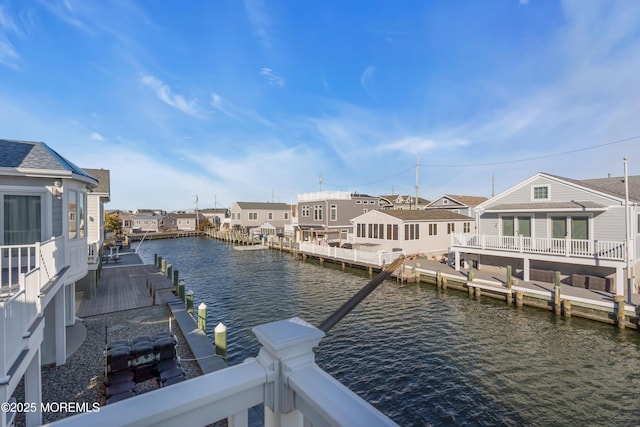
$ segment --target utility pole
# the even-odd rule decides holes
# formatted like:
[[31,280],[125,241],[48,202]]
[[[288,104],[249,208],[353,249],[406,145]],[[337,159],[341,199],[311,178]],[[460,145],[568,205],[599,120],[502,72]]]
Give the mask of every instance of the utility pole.
[[414,204],[417,211],[418,202],[419,186],[419,154],[417,154],[416,157],[416,173],[415,192],[416,190],[415,197],[415,204]]
[[625,244],[626,248],[625,252],[626,262],[626,268],[627,272],[626,277],[627,297],[627,301],[631,302],[633,291],[633,287],[631,271],[631,258],[632,254],[630,226],[629,199],[628,172],[627,163],[627,157],[624,157],[624,173],[625,195]]
[[199,218],[198,211],[198,196],[196,193],[195,198],[195,202],[196,208],[195,212],[196,216],[196,230],[198,230],[198,216]]

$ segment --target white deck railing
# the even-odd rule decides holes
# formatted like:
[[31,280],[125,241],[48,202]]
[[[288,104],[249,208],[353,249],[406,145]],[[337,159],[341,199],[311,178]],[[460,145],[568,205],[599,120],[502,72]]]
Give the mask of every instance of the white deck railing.
[[19,278],[21,273],[24,273],[36,268],[39,255],[37,248],[38,244],[32,244],[28,245],[22,245],[0,246],[0,295],[5,298],[10,297],[19,291]]
[[37,268],[27,273],[21,275],[19,290],[6,300],[0,303],[0,378],[5,377],[24,349],[26,345],[24,339],[27,335],[27,331],[40,310],[39,303],[39,273]]
[[299,247],[300,252],[330,258],[358,263],[364,263],[380,267],[384,265],[388,265],[403,254],[401,252],[388,252],[382,251],[374,252],[370,252],[353,249],[347,249],[325,245],[318,245],[312,242],[300,242]]
[[606,259],[623,261],[625,257],[625,243],[621,241],[612,241],[548,238],[536,238],[520,236],[503,236],[487,235],[451,234],[451,249],[458,249],[470,248],[522,253],[535,253],[571,257]]
[[284,426],[390,426],[396,424],[317,366],[314,361],[313,348],[319,344],[324,332],[295,318],[257,326],[253,330],[262,346],[257,358],[248,359],[241,364],[102,407],[98,412],[87,413],[64,419],[53,424],[57,426],[150,426],[207,425],[226,418],[230,426],[248,426],[248,410],[257,405],[264,405],[264,423],[265,427]]

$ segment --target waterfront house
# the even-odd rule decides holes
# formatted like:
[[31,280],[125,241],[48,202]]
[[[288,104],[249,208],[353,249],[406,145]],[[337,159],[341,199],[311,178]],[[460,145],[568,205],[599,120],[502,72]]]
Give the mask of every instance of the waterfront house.
[[230,210],[231,216],[231,224],[232,228],[248,233],[255,228],[257,232],[260,228],[273,230],[278,234],[284,234],[285,224],[289,224],[291,220],[291,210],[289,205],[285,203],[261,202],[234,202]]
[[416,210],[423,209],[430,204],[429,200],[419,197],[417,199],[413,196],[409,195],[383,195],[379,197],[379,204],[380,208],[384,209],[407,210]]
[[230,218],[230,213],[228,209],[224,208],[207,208],[205,209],[199,210],[203,217],[207,219],[211,225],[213,227],[217,230],[221,229],[223,224],[226,219]]
[[[0,140],[0,332],[0,402],[11,402],[18,382],[24,379],[24,401],[35,404],[36,411],[26,413],[26,424],[41,425],[40,403],[41,399],[40,363],[60,365],[65,363],[67,358],[66,341],[67,327],[81,327],[75,324],[75,283],[88,273],[87,193],[97,188],[98,180],[60,155],[42,142]],[[0,425],[12,424],[12,413],[2,412]]]
[[177,230],[177,219],[167,215],[165,211],[137,210],[131,215],[131,222],[132,226],[131,231],[133,233],[140,233],[155,232],[172,231]]
[[475,218],[475,207],[489,199],[485,197],[478,196],[452,195],[444,194],[425,206],[425,209],[445,209],[457,213]]
[[[171,224],[175,223],[176,229],[179,231],[194,231],[197,229],[199,222],[203,217],[202,215],[191,212],[173,212],[168,214],[165,218],[170,220]],[[165,225],[164,229],[167,230],[168,223],[165,221],[163,224]]]
[[[630,176],[627,184],[621,177],[578,180],[542,173],[538,173],[477,206],[478,231],[471,235],[452,235],[451,250],[455,255],[456,269],[461,259],[471,261],[480,268],[489,265],[503,267],[510,264],[523,280],[553,281],[554,271],[559,271],[563,282],[575,286],[608,291],[621,295],[627,292],[625,283],[638,264],[638,233],[640,225],[640,176]],[[629,200],[629,208],[625,200],[627,196]]]
[[402,252],[406,255],[424,255],[439,257],[447,253],[451,238],[451,234],[457,232],[468,236],[475,228],[474,219],[470,217],[445,210],[373,210],[353,218],[352,222],[355,230],[352,240],[353,249],[367,251]]
[[324,191],[320,192],[298,194],[298,218],[299,240],[304,241],[317,240],[338,242],[346,240],[348,235],[353,232],[352,218],[372,210],[378,209],[379,205],[378,197],[355,193],[334,191]]

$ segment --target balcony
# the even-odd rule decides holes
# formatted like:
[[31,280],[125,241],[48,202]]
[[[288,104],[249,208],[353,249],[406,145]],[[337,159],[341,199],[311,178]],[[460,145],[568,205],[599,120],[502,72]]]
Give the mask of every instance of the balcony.
[[380,267],[391,264],[394,260],[401,256],[403,252],[386,252],[384,251],[370,252],[353,249],[348,249],[323,245],[319,245],[309,242],[300,242],[299,247],[300,252],[322,257],[362,264],[366,264]]
[[80,414],[52,424],[56,426],[116,425],[123,426],[149,426],[208,425],[227,418],[229,426],[248,426],[248,410],[257,405],[264,405],[264,423],[265,427],[284,426],[327,426],[331,425],[354,426],[391,426],[396,424],[324,371],[315,364],[313,351],[325,333],[299,319],[295,318],[258,326],[252,329],[262,346],[257,358],[250,358],[241,364],[102,407],[98,412]]
[[456,234],[451,235],[451,250],[459,250],[472,249],[505,252],[505,256],[512,256],[516,254],[536,254],[569,258],[575,258],[597,260],[624,261],[626,253],[626,246],[624,241],[612,241],[548,238],[538,238],[519,236],[507,236]]

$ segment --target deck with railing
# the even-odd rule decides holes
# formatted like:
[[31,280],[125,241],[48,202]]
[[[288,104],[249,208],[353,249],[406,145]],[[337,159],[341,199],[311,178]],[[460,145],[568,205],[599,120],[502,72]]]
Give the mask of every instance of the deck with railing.
[[45,287],[64,269],[64,240],[61,236],[44,242],[25,245],[0,246],[0,269],[1,273],[0,286],[0,379],[6,375],[27,345],[28,329],[36,318],[42,311],[40,294],[45,291]]
[[467,248],[502,251],[508,252],[542,254],[556,256],[586,258],[620,261],[625,260],[626,246],[623,241],[586,240],[563,238],[539,238],[520,236],[505,236],[469,234],[452,234],[451,241],[451,248],[455,250]]
[[403,254],[401,252],[384,252],[386,251],[371,252],[354,249],[348,249],[324,245],[319,245],[312,242],[299,242],[299,252],[316,256],[320,256],[350,262],[371,265],[380,267],[384,265],[388,265]]
[[208,425],[226,418],[230,426],[248,426],[248,410],[257,405],[264,405],[265,413],[264,423],[265,427],[286,426],[389,426],[396,424],[368,403],[321,369],[315,364],[313,351],[325,333],[299,319],[295,318],[258,326],[252,329],[262,346],[257,358],[250,358],[241,364],[102,407],[99,412],[87,413],[67,418],[53,424],[59,426],[113,425],[132,426]]

